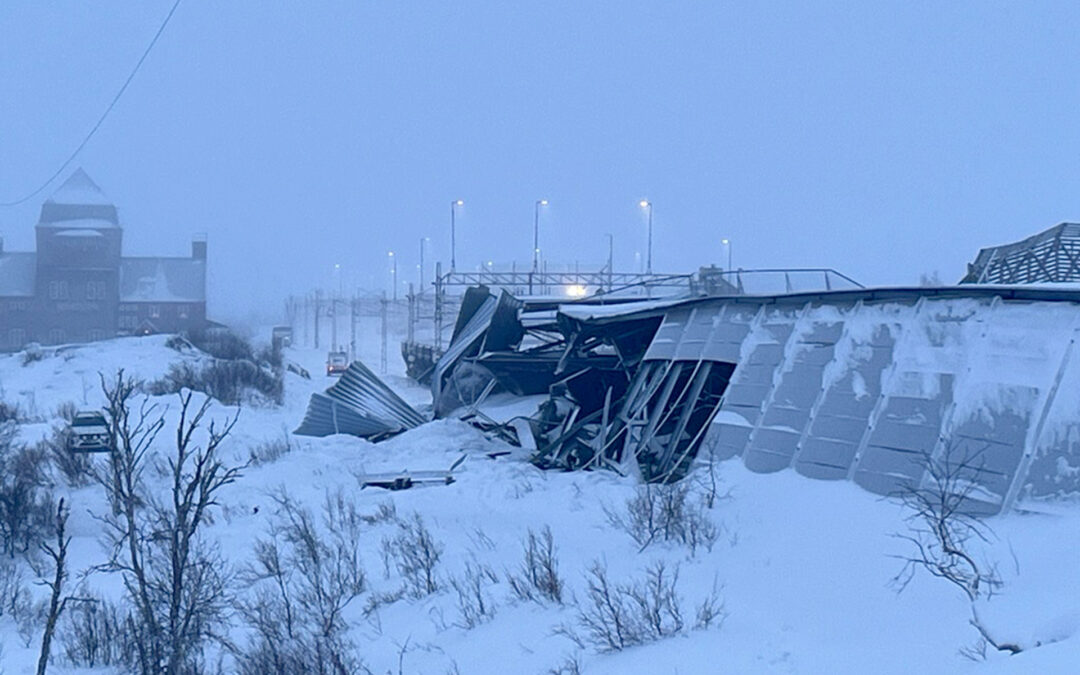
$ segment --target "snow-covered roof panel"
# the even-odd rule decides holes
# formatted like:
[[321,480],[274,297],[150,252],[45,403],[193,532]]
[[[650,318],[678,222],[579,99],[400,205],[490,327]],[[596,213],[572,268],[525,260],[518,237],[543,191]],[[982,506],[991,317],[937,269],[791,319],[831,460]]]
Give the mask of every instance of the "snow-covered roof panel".
[[0,253],[0,297],[29,297],[34,295],[36,264],[36,253],[15,252],[17,253]]
[[[105,228],[118,227],[117,209],[96,183],[80,167],[42,204],[39,226],[59,225],[69,229],[78,227]],[[88,220],[97,221],[92,224],[88,223],[73,223]]]
[[120,302],[205,302],[205,260],[185,258],[137,257],[122,259],[120,267]]
[[589,321],[601,319],[623,317],[643,312],[648,312],[678,305],[686,302],[688,298],[666,298],[668,299],[648,300],[601,305],[595,304],[563,304],[558,306],[558,312],[566,317],[580,321]]
[[112,205],[112,203],[100,188],[82,168],[78,168],[46,201],[46,203],[75,205]]
[[[84,229],[76,225],[76,229],[64,229],[57,232],[55,236],[79,238],[91,238],[104,236],[102,233],[95,229]],[[71,223],[64,223],[65,226],[69,226]]]

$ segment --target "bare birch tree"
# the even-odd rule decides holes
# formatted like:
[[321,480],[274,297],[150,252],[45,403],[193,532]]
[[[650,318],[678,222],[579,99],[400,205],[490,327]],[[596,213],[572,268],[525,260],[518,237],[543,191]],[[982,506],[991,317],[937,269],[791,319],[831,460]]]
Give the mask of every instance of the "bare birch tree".
[[[226,614],[230,605],[226,566],[218,551],[200,535],[222,488],[234,482],[240,475],[240,467],[227,467],[220,457],[220,446],[232,431],[239,413],[219,422],[205,422],[213,400],[206,396],[198,406],[192,404],[192,391],[179,392],[179,413],[174,448],[161,467],[172,483],[164,500],[149,493],[142,479],[147,463],[147,454],[165,424],[163,414],[145,398],[134,413],[130,400],[139,385],[120,370],[114,382],[102,382],[108,402],[107,411],[115,442],[109,474],[103,482],[113,507],[113,514],[103,517],[112,554],[106,569],[122,573],[125,587],[140,620],[138,641],[138,669],[144,673],[182,673],[195,671],[204,641],[216,637],[216,625]],[[203,444],[196,443],[196,436],[203,437]]]

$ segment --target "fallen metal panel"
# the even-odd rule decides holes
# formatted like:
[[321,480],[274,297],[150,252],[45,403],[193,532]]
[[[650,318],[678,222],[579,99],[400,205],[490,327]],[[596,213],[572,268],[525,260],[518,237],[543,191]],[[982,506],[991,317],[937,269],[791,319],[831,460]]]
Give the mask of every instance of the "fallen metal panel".
[[301,425],[294,433],[309,436],[325,436],[342,433],[368,438],[396,433],[418,426],[427,420],[404,401],[359,361],[354,361],[339,380],[324,393],[313,394]]
[[490,324],[498,302],[494,296],[489,295],[476,309],[470,318],[456,335],[444,354],[440,358],[435,367],[432,379],[432,392],[434,401],[439,401],[446,378],[462,357],[468,355],[478,348]]

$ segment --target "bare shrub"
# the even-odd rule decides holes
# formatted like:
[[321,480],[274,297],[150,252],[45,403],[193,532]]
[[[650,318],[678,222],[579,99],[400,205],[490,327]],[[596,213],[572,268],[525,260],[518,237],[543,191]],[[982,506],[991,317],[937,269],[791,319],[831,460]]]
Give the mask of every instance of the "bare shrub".
[[[220,460],[220,447],[231,432],[238,417],[203,424],[212,402],[207,396],[199,406],[192,406],[192,391],[180,393],[175,448],[156,469],[172,482],[167,500],[159,500],[146,489],[141,478],[146,468],[146,455],[165,423],[155,404],[146,400],[134,411],[130,400],[139,384],[119,371],[111,382],[101,378],[108,405],[106,409],[116,447],[110,457],[109,472],[100,477],[114,511],[101,517],[111,558],[103,570],[120,573],[135,611],[137,624],[138,670],[144,674],[198,671],[202,666],[203,647],[208,641],[220,639],[215,630],[229,613],[233,601],[228,589],[229,570],[218,549],[202,537],[203,526],[209,522],[222,489],[239,478],[239,468],[228,467]],[[201,444],[196,444],[196,434],[203,436]]]
[[392,562],[403,579],[410,595],[417,598],[432,594],[439,590],[439,584],[435,571],[443,551],[443,546],[435,540],[419,513],[414,513],[412,517],[398,521],[398,533],[393,537],[384,539],[382,543],[385,559]]
[[42,439],[37,445],[37,449],[43,455],[48,457],[67,485],[74,488],[83,487],[90,484],[94,481],[94,471],[91,457],[85,453],[75,453],[68,451],[66,429],[59,427],[54,427],[49,437]]
[[0,555],[0,616],[17,617],[26,606],[30,599],[21,565],[14,560]]
[[21,365],[25,367],[33,363],[40,361],[44,358],[45,352],[38,343],[32,343],[27,345],[21,355]]
[[238,405],[249,400],[251,390],[260,394],[268,401],[279,406],[282,402],[284,393],[282,373],[261,366],[250,360],[215,360],[200,367],[187,363],[173,364],[163,378],[147,385],[148,391],[154,395],[165,395],[179,392],[186,389],[201,392],[227,405]]
[[548,675],[580,675],[584,672],[580,657],[577,655],[566,655],[562,662],[553,667],[548,670]]
[[133,615],[115,604],[96,596],[88,596],[66,613],[59,632],[59,639],[65,661],[71,665],[82,667],[120,667],[135,668],[138,662],[136,641],[140,635]]
[[281,435],[273,439],[262,442],[250,449],[249,454],[249,463],[253,466],[257,466],[273,462],[292,451],[293,447],[288,432],[284,431]]
[[54,413],[56,417],[69,424],[73,420],[78,409],[75,403],[70,401],[59,404]]
[[360,518],[354,507],[345,505],[340,493],[335,497],[328,495],[324,504],[321,527],[313,513],[281,492],[273,497],[278,507],[277,519],[271,526],[269,537],[256,542],[254,561],[242,576],[254,586],[254,595],[242,604],[242,613],[254,635],[248,646],[237,654],[239,672],[250,675],[269,673],[284,675],[303,672],[340,675],[360,671],[362,665],[355,646],[347,637],[349,626],[343,615],[345,608],[361,595],[366,586],[366,576],[359,558]]
[[579,605],[577,615],[578,624],[585,630],[590,641],[602,651],[617,651],[640,643],[642,639],[640,628],[633,616],[633,608],[618,585],[609,579],[606,566],[597,560],[588,570],[586,578],[587,584],[586,599],[583,605]]
[[18,423],[22,418],[22,412],[17,404],[0,400],[0,428],[2,428],[8,423]]
[[25,553],[40,542],[47,532],[53,508],[46,472],[47,460],[44,451],[38,447],[30,447],[15,443],[13,425],[0,426],[0,540],[1,552],[13,557],[18,552]]
[[969,622],[979,633],[978,643],[967,651],[967,655],[984,653],[987,644],[997,650],[1016,654],[1024,649],[1017,642],[1000,640],[992,636],[980,618],[977,609],[977,601],[991,597],[1002,585],[995,563],[978,560],[974,549],[979,542],[987,543],[993,532],[978,516],[978,507],[975,496],[982,467],[981,450],[973,451],[955,444],[948,444],[937,457],[927,454],[922,457],[921,464],[925,470],[921,482],[906,485],[898,495],[911,514],[907,517],[908,533],[894,535],[910,545],[911,553],[899,556],[905,563],[892,581],[901,593],[920,569],[946,581],[962,591],[968,600],[972,615]]
[[372,514],[367,514],[360,516],[364,523],[368,525],[373,525],[385,522],[392,522],[397,520],[396,504],[391,500],[386,500],[377,504],[376,511]]
[[675,542],[688,547],[692,556],[700,546],[710,551],[719,537],[720,532],[708,513],[707,499],[699,501],[691,499],[690,482],[682,481],[674,484],[655,484],[647,483],[637,487],[634,496],[627,500],[624,513],[619,513],[605,506],[605,513],[611,526],[626,532],[639,546],[642,551],[656,541]]
[[218,359],[227,360],[254,360],[254,350],[248,341],[231,330],[218,328],[210,329],[200,329],[188,330],[183,336],[191,344],[198,349]]
[[517,574],[506,574],[512,591],[520,600],[537,601],[545,600],[559,604],[563,602],[564,580],[559,576],[557,552],[550,527],[545,525],[539,536],[529,528],[527,539],[523,543],[524,557]]
[[[684,611],[678,590],[679,566],[669,567],[664,561],[656,561],[647,568],[642,578],[623,583],[614,582],[609,577],[606,566],[601,561],[595,561],[586,572],[586,597],[577,607],[576,617],[578,627],[585,632],[583,636],[576,633],[573,629],[564,627],[561,632],[581,646],[589,644],[601,651],[618,651],[633,646],[685,633]],[[723,613],[715,587],[713,594],[702,603],[709,615],[707,624],[711,624]],[[706,623],[699,614],[699,625],[706,628]]]
[[495,616],[495,603],[486,591],[486,587],[498,583],[498,576],[489,566],[474,562],[466,562],[464,573],[460,578],[452,577],[450,583],[458,598],[458,609],[460,617],[460,626],[468,630]]
[[727,614],[720,592],[720,588],[716,579],[714,580],[711,591],[696,607],[694,629],[706,630],[714,625],[721,626]]

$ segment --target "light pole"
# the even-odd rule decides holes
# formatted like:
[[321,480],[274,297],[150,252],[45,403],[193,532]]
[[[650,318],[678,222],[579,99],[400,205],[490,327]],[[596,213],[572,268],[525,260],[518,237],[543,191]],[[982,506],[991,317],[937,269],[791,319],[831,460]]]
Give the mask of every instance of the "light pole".
[[538,239],[538,228],[540,207],[549,204],[546,199],[535,201],[534,216],[534,235],[533,258],[533,262],[532,269],[534,273],[538,271],[538,258],[540,250]]
[[456,271],[456,208],[464,204],[463,200],[458,199],[451,202],[451,267],[450,271],[452,272]]
[[419,264],[418,268],[419,272],[419,295],[423,295],[424,291],[424,268],[425,262],[424,258],[425,254],[425,245],[428,240],[429,242],[429,237],[421,237],[419,241]]
[[728,260],[727,269],[730,273],[732,269],[732,244],[730,240],[726,238],[724,238],[721,243],[728,248]]
[[614,238],[613,234],[609,233],[607,235],[609,246],[607,265],[608,277],[608,292],[612,290],[613,286],[612,282],[613,278],[613,242]]
[[647,255],[646,273],[651,275],[652,271],[651,263],[652,257],[652,216],[653,206],[650,200],[640,200],[639,206],[647,210],[648,226]]
[[388,257],[391,264],[392,294],[392,298],[396,303],[397,297],[397,260],[393,251],[388,251]]

